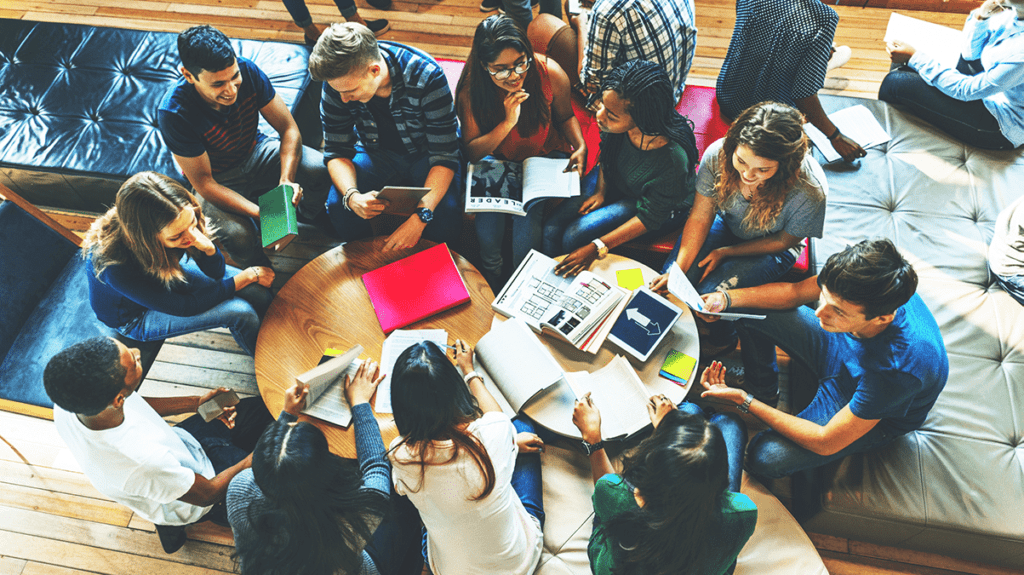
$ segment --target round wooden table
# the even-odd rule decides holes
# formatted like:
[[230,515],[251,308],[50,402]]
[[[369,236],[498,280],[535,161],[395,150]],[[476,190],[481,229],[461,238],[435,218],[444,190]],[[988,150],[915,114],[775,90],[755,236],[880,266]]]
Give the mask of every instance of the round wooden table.
[[[315,258],[294,275],[278,293],[263,320],[256,348],[255,369],[258,387],[269,411],[276,417],[283,408],[284,392],[294,384],[296,376],[316,366],[327,347],[346,350],[359,343],[365,348],[363,356],[379,361],[384,336],[361,278],[363,274],[432,246],[433,242],[422,240],[413,248],[383,253],[382,249],[386,236],[368,240],[349,242]],[[475,343],[490,329],[493,293],[481,274],[464,258],[452,252],[469,290],[471,301],[410,325],[405,329],[446,329],[452,344],[456,338]],[[347,458],[356,458],[353,428],[340,428],[315,418],[303,417],[324,432],[333,452]],[[385,446],[398,434],[391,414],[377,414]]]
[[[697,377],[696,368],[684,387],[658,375],[669,351],[676,350],[695,358],[699,364],[700,346],[696,324],[691,311],[671,294],[668,299],[683,310],[682,315],[646,362],[642,363],[609,341],[605,342],[596,354],[586,353],[565,342],[549,336],[538,336],[565,372],[594,371],[604,366],[617,355],[623,355],[635,369],[651,395],[664,394],[677,404],[683,400]],[[528,403],[521,411],[543,426],[562,435],[577,439],[583,439],[571,420],[575,398],[569,389],[559,386],[549,392],[557,395],[548,398],[542,411]],[[617,285],[616,271],[640,268],[645,286],[659,274],[651,268],[634,260],[614,254],[610,254],[603,259],[595,261],[589,270],[610,283]],[[492,324],[506,320],[503,315],[494,314]]]

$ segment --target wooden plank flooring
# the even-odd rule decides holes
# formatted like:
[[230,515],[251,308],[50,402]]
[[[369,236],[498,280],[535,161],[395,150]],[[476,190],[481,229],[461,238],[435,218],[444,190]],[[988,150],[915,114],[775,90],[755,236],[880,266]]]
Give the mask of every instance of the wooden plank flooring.
[[[48,575],[144,573],[164,574],[232,572],[230,531],[204,523],[189,530],[190,543],[170,557],[161,551],[153,526],[97,492],[79,471],[76,463],[49,421],[0,412],[0,575]],[[2,0],[0,17],[177,32],[196,23],[213,23],[231,36],[300,42],[302,37],[279,0],[134,0]],[[227,385],[247,394],[257,393],[252,363],[226,331],[217,330],[174,338],[166,343],[142,389],[148,395],[192,394],[217,385]],[[474,28],[481,18],[477,0],[395,0],[392,11],[376,11],[360,0],[356,1],[364,18],[387,17],[393,26],[385,38],[417,46],[439,57],[466,58]],[[1005,575],[1013,571],[933,555],[811,534],[832,574],[908,574],[947,575],[953,573]],[[835,40],[854,49],[850,64],[829,74],[825,92],[873,98],[889,64],[881,40],[890,11],[839,6],[840,22]],[[697,0],[698,47],[689,82],[712,87],[729,43],[734,20],[734,5],[731,1]],[[278,288],[306,262],[332,246],[325,237],[313,233],[302,237],[272,259],[279,274],[274,286]],[[306,0],[317,24],[340,20],[332,0]],[[958,28],[964,20],[961,14],[904,12],[926,20]],[[59,221],[80,233],[86,229],[93,215],[51,212]]]

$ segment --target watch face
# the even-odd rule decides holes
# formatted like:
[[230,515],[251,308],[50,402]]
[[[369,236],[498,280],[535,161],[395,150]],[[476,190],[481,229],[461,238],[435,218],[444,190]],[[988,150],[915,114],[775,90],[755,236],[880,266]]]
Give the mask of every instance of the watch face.
[[432,211],[426,208],[419,208],[416,212],[422,222],[427,223],[431,222],[434,216]]

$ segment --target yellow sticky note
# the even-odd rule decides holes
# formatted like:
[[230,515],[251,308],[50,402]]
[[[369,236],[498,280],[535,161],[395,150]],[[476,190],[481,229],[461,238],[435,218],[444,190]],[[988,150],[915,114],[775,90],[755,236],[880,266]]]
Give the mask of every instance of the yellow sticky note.
[[689,380],[696,366],[697,360],[687,354],[674,350],[669,352],[661,371],[680,379],[684,382]]
[[632,268],[634,269],[618,270],[616,273],[616,277],[618,285],[623,288],[631,291],[643,285],[644,281],[642,276],[642,272],[640,268]]

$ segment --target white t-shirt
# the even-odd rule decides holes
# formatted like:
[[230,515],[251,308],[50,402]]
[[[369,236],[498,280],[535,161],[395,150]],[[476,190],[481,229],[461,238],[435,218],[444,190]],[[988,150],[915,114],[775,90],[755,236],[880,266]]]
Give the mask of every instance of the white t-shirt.
[[104,430],[89,430],[75,415],[54,405],[54,420],[59,434],[92,484],[103,494],[128,507],[145,519],[160,525],[184,525],[198,521],[211,508],[192,505],[178,500],[190,490],[197,474],[209,479],[215,476],[213,465],[198,442],[188,432],[169,426],[144,399],[134,392],[124,402],[124,421],[116,427]]
[[[496,482],[493,491],[484,499],[477,501],[472,500],[483,488],[483,477],[472,457],[463,451],[456,460],[443,465],[430,465],[423,467],[423,478],[420,482],[421,465],[407,462],[412,459],[410,450],[404,445],[389,455],[393,465],[393,478],[397,493],[407,496],[417,508],[428,533],[428,555],[431,569],[435,575],[451,575],[492,574],[525,575],[532,574],[541,559],[543,537],[539,522],[526,511],[510,482],[518,450],[515,441],[515,429],[507,415],[499,412],[488,412],[468,426],[468,431],[477,437],[486,449],[495,471]],[[447,459],[453,448],[451,441],[434,441],[435,458],[441,462]]]

